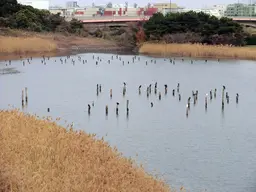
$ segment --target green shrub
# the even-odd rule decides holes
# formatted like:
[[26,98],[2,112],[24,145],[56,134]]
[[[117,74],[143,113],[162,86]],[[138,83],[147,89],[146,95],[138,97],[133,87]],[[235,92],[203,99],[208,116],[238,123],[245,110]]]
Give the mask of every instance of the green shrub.
[[58,14],[51,14],[49,11],[36,9],[32,7],[18,4],[16,0],[0,0],[0,27],[7,27],[26,30],[39,32],[43,31],[50,32],[56,32],[71,33],[80,34],[82,33],[83,25],[79,20],[73,19],[69,22],[65,21],[65,19]]
[[[148,40],[161,40],[169,34],[189,34],[187,33],[195,34],[201,36],[199,43],[216,44],[231,44],[239,46],[245,44],[246,35],[241,25],[231,19],[225,17],[218,19],[217,17],[211,16],[202,12],[198,13],[191,11],[183,13],[170,13],[164,16],[163,14],[159,13],[154,14],[143,26],[147,39]],[[186,41],[190,42],[189,39]]]

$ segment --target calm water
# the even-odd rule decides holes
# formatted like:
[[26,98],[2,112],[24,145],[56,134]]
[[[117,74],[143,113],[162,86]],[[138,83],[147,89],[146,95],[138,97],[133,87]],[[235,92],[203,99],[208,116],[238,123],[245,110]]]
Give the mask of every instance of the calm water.
[[[115,58],[111,60],[112,54],[96,54],[93,61],[93,54],[81,54],[82,60],[89,60],[84,64],[78,61],[78,56],[71,56],[67,63],[61,64],[60,59],[61,57],[46,59],[46,65],[41,63],[42,58],[35,59],[23,66],[21,60],[13,61],[11,65],[6,66],[6,61],[0,62],[1,73],[0,78],[0,109],[9,109],[8,103],[17,108],[21,108],[21,90],[28,86],[29,103],[25,111],[35,113],[40,116],[47,115],[55,117],[60,117],[69,123],[74,122],[75,129],[81,129],[90,133],[96,133],[99,138],[104,137],[111,145],[115,146],[126,156],[131,156],[139,163],[143,163],[149,172],[156,173],[166,180],[170,185],[176,188],[183,186],[191,191],[231,192],[256,191],[256,62],[244,61],[210,61],[206,62],[197,60],[192,65],[189,60],[182,61],[178,58],[175,65],[171,64],[169,60],[140,56],[140,62],[137,58],[134,63],[129,55],[121,56],[121,61]],[[188,118],[186,116],[186,108],[187,98],[192,95],[192,90],[199,90],[198,104],[194,106],[192,102]],[[162,98],[160,102],[154,92],[147,99],[146,88],[150,83],[154,87],[154,82],[158,82],[158,91],[162,92]],[[225,105],[224,111],[221,110],[221,93],[222,85],[225,85],[230,97],[230,103]],[[208,103],[208,109],[206,113],[204,106],[205,94],[217,87],[217,98]],[[180,83],[181,102],[177,96],[172,97],[172,89],[176,89],[178,83]],[[128,118],[126,114],[126,99],[130,100],[130,112]],[[102,92],[96,97],[96,84],[102,84]],[[127,82],[127,93],[124,98],[122,94],[123,82]],[[115,113],[116,102],[120,102],[118,118]],[[95,102],[88,117],[87,106]],[[168,94],[164,96],[164,84],[168,84]],[[105,105],[109,105],[109,116],[105,116]],[[240,94],[239,105],[235,101],[236,93]],[[142,84],[142,95],[138,94],[138,86]],[[113,98],[109,99],[109,89],[113,89]],[[95,64],[97,56],[103,60],[97,65]],[[156,59],[156,64],[151,63],[151,59]],[[72,57],[75,61],[75,66],[71,61]],[[51,109],[50,113],[46,112],[48,107]],[[151,108],[150,102],[155,105]],[[110,58],[111,63],[107,64]],[[64,121],[60,123],[66,125]]]

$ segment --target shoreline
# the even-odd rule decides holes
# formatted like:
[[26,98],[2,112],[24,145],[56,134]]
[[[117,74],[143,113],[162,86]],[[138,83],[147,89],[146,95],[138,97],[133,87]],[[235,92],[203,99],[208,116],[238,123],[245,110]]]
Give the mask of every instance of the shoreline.
[[63,56],[80,54],[87,53],[99,53],[126,54],[136,54],[136,53],[132,48],[126,47],[118,47],[106,48],[86,47],[79,47],[75,49],[69,48],[59,48],[55,51],[49,52],[33,52],[19,53],[21,54],[15,53],[0,53],[0,61],[9,60],[18,60],[22,58],[31,57],[42,57],[42,55],[46,56],[47,57],[56,57]]
[[256,59],[256,49],[253,47],[240,47],[218,46],[207,45],[195,44],[174,44],[154,43],[146,42],[139,47],[139,53],[144,55],[158,57],[184,57],[198,59],[215,59],[238,60],[246,60],[255,61]]
[[[228,57],[219,57],[201,56],[195,57],[183,55],[175,54],[165,56],[163,55],[147,53],[142,53],[139,55],[150,56],[148,57],[163,58],[170,58],[171,60],[171,57],[175,58],[179,58],[195,60],[206,60],[204,59],[211,60],[219,60],[217,59],[222,60],[245,60],[245,61],[248,59],[243,59]],[[254,61],[252,60],[247,60],[250,61]]]
[[3,169],[0,168],[0,188],[12,191],[40,191],[43,186],[54,191],[122,191],[125,189],[133,191],[150,192],[170,192],[170,187],[162,180],[146,172],[142,166],[137,165],[135,161],[129,158],[124,157],[115,147],[111,147],[104,139],[96,139],[95,134],[88,134],[83,131],[74,131],[71,125],[65,128],[57,124],[60,118],[54,120],[50,117],[39,118],[38,116],[24,113],[18,110],[2,110],[0,113],[0,120],[3,125],[0,130],[0,144],[1,150],[0,163]]
[[[39,57],[43,55],[48,56],[61,56],[73,54],[86,53],[134,53],[134,47],[126,46],[112,40],[108,40],[100,38],[90,37],[81,37],[73,35],[64,35],[60,33],[41,33],[29,32],[23,31],[8,30],[6,32],[0,33],[0,45],[1,43],[0,52],[0,60],[15,59],[19,59],[21,55],[23,57],[30,56],[39,56]],[[10,31],[10,35],[8,32]]]

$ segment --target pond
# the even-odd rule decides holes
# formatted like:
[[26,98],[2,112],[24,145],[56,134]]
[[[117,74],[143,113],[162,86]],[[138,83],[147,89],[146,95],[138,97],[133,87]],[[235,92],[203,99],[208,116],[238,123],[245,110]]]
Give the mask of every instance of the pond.
[[[166,181],[170,186],[178,189],[182,186],[191,191],[218,191],[227,192],[256,191],[256,169],[256,83],[256,63],[251,61],[209,60],[194,60],[192,64],[190,59],[175,58],[175,64],[168,59],[129,55],[95,54],[91,53],[70,56],[70,58],[60,57],[45,58],[44,62],[42,58],[24,59],[11,61],[0,61],[0,109],[21,108],[21,94],[23,89],[28,88],[28,105],[22,110],[42,116],[62,117],[60,123],[65,126],[74,122],[74,129],[81,129],[89,133],[95,133],[100,138],[104,137],[112,146],[116,146],[124,155],[135,159],[138,163],[142,163],[148,172],[158,175]],[[222,111],[222,88],[224,84],[229,96],[229,105],[224,98],[225,105]],[[218,94],[211,101],[207,95],[207,111],[205,107],[205,95],[216,88]],[[192,91],[198,90],[198,100],[195,106],[193,102]],[[190,109],[186,117],[186,106],[188,97],[192,97]],[[152,83],[152,92],[147,96],[146,89]],[[179,92],[181,98],[179,102],[177,90],[177,83],[181,84]],[[127,116],[126,105],[127,100],[129,100],[129,113]],[[98,83],[101,88],[97,97],[96,88]],[[117,109],[120,114],[116,115],[116,102],[120,103]],[[124,81],[126,85],[126,93],[123,97]],[[154,93],[155,82],[157,82],[157,94]],[[236,102],[236,93],[239,93],[239,103]],[[168,87],[168,93],[165,94],[165,83]],[[92,107],[88,115],[88,103]],[[108,104],[108,116],[104,113]],[[112,89],[112,98],[110,98],[110,89]],[[175,88],[175,97],[171,94]],[[141,95],[138,88],[141,84]],[[159,92],[161,92],[161,100],[159,100]],[[50,113],[46,109],[50,107]]]

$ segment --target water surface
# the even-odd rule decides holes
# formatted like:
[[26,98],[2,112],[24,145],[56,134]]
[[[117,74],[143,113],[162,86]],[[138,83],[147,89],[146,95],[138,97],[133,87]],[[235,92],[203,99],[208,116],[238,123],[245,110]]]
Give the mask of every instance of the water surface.
[[[96,133],[98,138],[104,137],[112,146],[116,146],[126,156],[130,156],[142,163],[149,172],[159,174],[169,184],[175,188],[183,186],[191,191],[201,191],[206,190],[212,192],[220,191],[227,192],[256,191],[256,115],[255,111],[256,103],[256,66],[254,62],[248,61],[219,61],[209,60],[206,64],[204,60],[196,60],[192,65],[189,59],[183,61],[177,58],[174,66],[168,59],[143,56],[137,57],[133,63],[133,55],[122,55],[120,60],[110,54],[81,54],[82,60],[87,60],[87,63],[80,62],[76,54],[61,65],[60,58],[64,61],[66,57],[46,58],[46,65],[42,64],[42,58],[33,58],[29,65],[26,59],[24,67],[21,60],[12,61],[11,65],[4,61],[0,62],[0,109],[8,109],[12,107],[21,108],[21,90],[28,87],[29,104],[23,111],[34,113],[41,116],[48,115],[62,118],[61,124],[66,125],[65,120],[69,123],[74,122],[75,129],[81,129],[89,133]],[[187,119],[186,114],[186,105],[188,97],[192,95],[192,90],[199,90],[199,96],[197,105],[192,105]],[[230,103],[225,105],[224,112],[221,108],[221,93],[222,85],[225,85],[230,97]],[[163,95],[160,101],[153,91],[147,99],[146,88],[150,83],[154,87],[154,82],[158,82],[158,91]],[[205,94],[217,87],[217,98],[209,101],[207,113],[204,106]],[[172,97],[172,89],[176,89],[178,83],[180,83],[181,102],[176,95]],[[96,84],[101,84],[103,91],[96,96]],[[124,98],[122,94],[123,82],[127,83],[127,92]],[[115,112],[116,102],[120,102],[118,118]],[[126,99],[129,99],[129,116],[126,115]],[[87,105],[94,103],[89,117]],[[236,93],[240,94],[239,104],[236,104],[235,98]],[[168,94],[164,95],[164,84],[168,84]],[[105,105],[109,107],[108,117],[105,116]],[[138,86],[142,84],[142,92],[139,96]],[[113,99],[109,95],[109,89],[113,89]],[[96,66],[97,56],[101,59]],[[71,59],[75,59],[75,65],[72,64]],[[46,112],[48,107],[51,109],[50,113]],[[155,105],[151,108],[151,101]],[[110,65],[107,60],[111,60]]]

